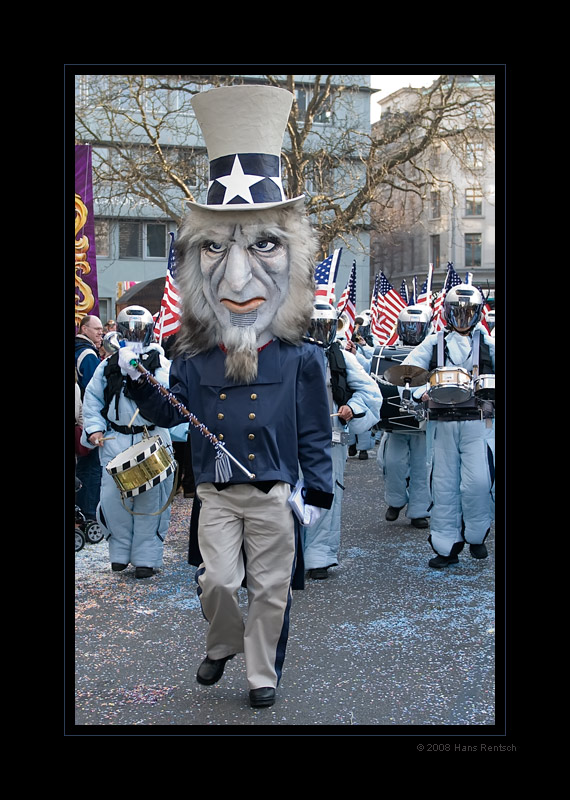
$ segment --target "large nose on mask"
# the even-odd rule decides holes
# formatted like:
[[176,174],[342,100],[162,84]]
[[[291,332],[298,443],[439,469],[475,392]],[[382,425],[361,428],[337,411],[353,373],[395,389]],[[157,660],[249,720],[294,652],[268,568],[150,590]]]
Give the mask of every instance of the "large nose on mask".
[[222,286],[225,284],[231,291],[237,295],[244,289],[251,279],[252,275],[247,250],[236,244],[230,247],[227,257],[226,264]]

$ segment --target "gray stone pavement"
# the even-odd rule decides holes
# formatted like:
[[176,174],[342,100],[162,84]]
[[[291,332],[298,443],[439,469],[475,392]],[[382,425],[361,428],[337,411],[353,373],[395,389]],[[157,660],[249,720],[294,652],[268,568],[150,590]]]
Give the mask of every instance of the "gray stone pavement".
[[198,685],[194,674],[204,655],[206,627],[195,592],[194,569],[186,561],[191,500],[175,497],[162,571],[149,579],[135,580],[133,567],[122,573],[111,573],[105,542],[86,546],[74,556],[75,623],[67,645],[75,651],[67,666],[67,682],[73,686],[66,703],[67,735],[141,735],[131,729],[149,725],[146,735],[280,735],[477,736],[504,737],[502,651],[499,644],[499,701],[495,693],[495,527],[487,539],[489,558],[474,560],[465,547],[458,564],[443,570],[431,570],[426,563],[433,554],[427,540],[428,531],[414,528],[402,514],[396,522],[386,522],[382,480],[373,450],[368,460],[347,459],[340,562],[326,581],[308,581],[304,590],[294,592],[288,648],[275,706],[256,710],[249,706],[243,654],[229,662],[221,682],[211,688]]

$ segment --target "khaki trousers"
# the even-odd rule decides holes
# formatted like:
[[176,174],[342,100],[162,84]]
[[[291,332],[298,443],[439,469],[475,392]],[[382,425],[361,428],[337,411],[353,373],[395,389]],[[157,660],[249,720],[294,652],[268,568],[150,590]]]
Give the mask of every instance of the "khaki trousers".
[[[288,483],[278,482],[267,495],[249,484],[232,485],[219,492],[211,483],[200,484],[196,489],[201,504],[199,520],[198,539],[203,562],[197,572],[198,590],[204,615],[209,624],[205,652],[211,659],[219,659],[234,653],[244,652],[249,689],[276,687],[279,683],[287,639],[291,596],[291,583],[296,555],[294,516],[287,501],[292,490]],[[247,571],[248,608],[245,623],[238,601],[238,592]]]

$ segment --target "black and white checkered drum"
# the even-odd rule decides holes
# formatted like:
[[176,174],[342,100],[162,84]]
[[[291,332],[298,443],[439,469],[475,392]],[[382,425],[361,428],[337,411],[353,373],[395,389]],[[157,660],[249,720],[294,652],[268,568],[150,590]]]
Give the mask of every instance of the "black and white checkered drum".
[[167,479],[175,471],[176,463],[171,451],[164,443],[160,436],[145,438],[121,453],[106,465],[106,469],[113,479],[120,491],[123,498],[131,498],[151,489]]

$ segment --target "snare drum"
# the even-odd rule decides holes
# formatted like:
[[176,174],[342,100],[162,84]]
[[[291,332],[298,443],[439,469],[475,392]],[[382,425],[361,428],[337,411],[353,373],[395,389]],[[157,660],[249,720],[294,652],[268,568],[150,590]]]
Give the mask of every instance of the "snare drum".
[[160,435],[145,438],[121,453],[106,465],[106,469],[119,489],[123,498],[130,498],[153,488],[168,478],[176,470],[176,462],[171,452],[165,445]]
[[462,368],[450,367],[439,367],[431,372],[428,379],[429,383],[428,395],[436,402],[442,404],[452,405],[464,402],[470,399],[473,393],[471,377],[468,371]]
[[484,374],[479,376],[473,382],[473,386],[474,394],[479,398],[486,400],[495,400],[495,374]]

